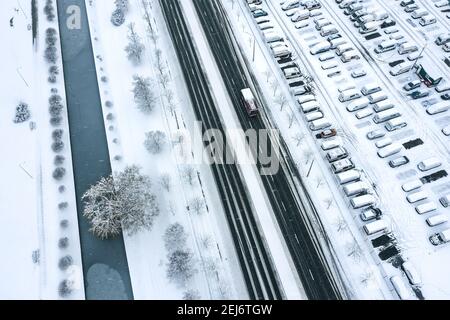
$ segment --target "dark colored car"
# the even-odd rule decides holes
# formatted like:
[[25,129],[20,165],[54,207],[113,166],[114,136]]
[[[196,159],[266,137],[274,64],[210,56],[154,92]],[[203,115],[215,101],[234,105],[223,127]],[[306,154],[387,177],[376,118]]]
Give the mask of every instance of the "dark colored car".
[[387,19],[389,20],[385,20],[381,25],[382,30],[384,28],[385,28],[396,25],[396,21],[395,21],[391,19]]
[[430,92],[428,91],[422,91],[416,90],[418,91],[415,91],[408,95],[412,96],[410,97],[415,100],[419,99],[424,98],[430,95]]
[[256,18],[266,16],[268,16],[268,13],[265,11],[261,9],[257,9],[259,10],[255,10],[253,13],[253,17]]
[[448,93],[445,94],[440,97],[444,100],[450,100],[450,94]]
[[413,4],[416,2],[413,0],[404,0],[403,1],[402,0],[400,4],[403,8],[404,7],[408,5]]

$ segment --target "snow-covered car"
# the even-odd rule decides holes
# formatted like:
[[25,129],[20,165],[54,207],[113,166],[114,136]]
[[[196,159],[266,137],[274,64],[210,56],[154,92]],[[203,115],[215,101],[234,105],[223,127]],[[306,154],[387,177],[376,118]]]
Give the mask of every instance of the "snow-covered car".
[[382,212],[381,209],[372,206],[368,208],[363,210],[360,215],[361,220],[366,222],[369,221],[379,218],[382,216]]
[[329,129],[324,131],[323,131],[315,136],[317,137],[315,138],[320,139],[324,139],[336,136],[337,134],[337,133],[336,129]]
[[336,162],[332,164],[332,169],[335,174],[336,174],[350,170],[355,168],[355,166],[351,159],[345,159]]
[[327,160],[331,163],[336,161],[344,159],[347,157],[348,157],[348,153],[345,148],[341,147],[338,147],[328,152],[326,156]]
[[411,98],[415,100],[424,98],[430,95],[430,92],[428,91],[422,91],[419,90],[415,91],[410,94]]
[[435,234],[431,236],[430,237],[429,239],[432,244],[436,246],[442,245],[450,241],[450,229],[447,229]]
[[381,138],[385,136],[386,135],[385,131],[381,130],[382,129],[376,129],[378,130],[371,131],[367,133],[367,137],[369,140],[373,140]]
[[404,11],[408,13],[410,13],[420,8],[419,7],[417,4],[413,3],[411,4],[410,4],[406,6],[405,7]]
[[419,88],[421,85],[421,81],[419,80],[416,80],[409,82],[403,86],[403,89],[406,91],[410,91]]
[[450,5],[450,2],[447,0],[442,0],[438,1],[434,3],[435,7],[439,8]]
[[367,75],[367,72],[363,69],[356,69],[351,72],[351,76],[354,78],[359,78]]
[[395,168],[397,168],[407,164],[410,162],[409,158],[405,156],[400,156],[402,157],[399,157],[390,161],[389,162],[390,167]]
[[450,194],[448,194],[444,196],[439,199],[439,200],[442,205],[442,206],[446,208],[450,206]]

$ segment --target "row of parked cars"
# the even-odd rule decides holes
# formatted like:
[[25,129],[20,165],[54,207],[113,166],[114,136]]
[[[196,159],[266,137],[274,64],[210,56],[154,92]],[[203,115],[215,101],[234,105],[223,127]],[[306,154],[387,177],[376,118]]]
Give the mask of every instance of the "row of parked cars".
[[[374,49],[374,52],[379,55],[396,50],[399,57],[398,59],[389,63],[390,68],[389,73],[393,76],[398,76],[413,71],[418,71],[421,65],[417,64],[418,59],[422,58],[422,50],[415,44],[407,41],[397,28],[389,28],[384,30],[384,33],[388,34],[390,38],[379,42]],[[438,93],[442,93],[441,98],[443,102],[437,102],[423,104],[427,109],[427,113],[431,115],[440,114],[446,112],[450,106],[446,101],[450,100],[450,94],[443,91],[450,90],[450,86],[445,81],[435,88]],[[414,100],[422,99],[430,96],[431,91],[421,90],[421,82],[419,79],[407,83],[404,87],[406,94]],[[363,2],[357,1],[344,8],[352,19],[355,12],[351,8],[359,9],[361,7],[366,10],[378,10],[376,9],[367,9],[370,7],[363,6]],[[446,33],[438,36],[435,41],[437,45],[450,45],[450,33]],[[450,126],[448,125],[441,130],[446,136],[450,136]],[[370,36],[375,35],[381,35],[373,30]],[[349,0],[347,3],[354,2]],[[392,24],[395,25],[395,20]],[[376,38],[371,36],[371,39]]]
[[[409,203],[415,205],[415,211],[421,215],[429,215],[426,219],[426,223],[431,227],[437,227],[446,224],[449,220],[446,214],[440,213],[435,214],[439,207],[432,201],[428,192],[422,190],[424,184],[421,179],[415,179],[402,185],[402,190],[407,194],[406,198]],[[427,172],[431,170],[439,168],[442,164],[440,160],[434,157],[432,157],[420,162],[417,167],[422,172]],[[440,232],[433,234],[429,239],[432,244],[436,246],[441,245],[450,241],[450,229],[447,229]],[[443,208],[449,208],[450,204],[450,193],[441,197],[439,201]]]
[[400,2],[400,4],[404,9],[405,12],[410,13],[412,18],[415,19],[420,19],[418,23],[422,26],[426,26],[437,23],[436,22],[436,17],[428,12],[427,10],[421,7],[419,3],[418,3],[414,0],[404,0]]

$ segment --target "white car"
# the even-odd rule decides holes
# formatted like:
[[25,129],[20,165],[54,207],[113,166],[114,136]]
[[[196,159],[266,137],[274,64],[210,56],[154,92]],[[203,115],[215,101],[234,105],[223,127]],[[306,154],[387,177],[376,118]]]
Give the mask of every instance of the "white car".
[[449,4],[449,1],[447,0],[441,0],[439,1],[434,3],[435,7],[440,8],[446,6],[450,5]]
[[443,134],[447,136],[450,136],[450,125],[446,126],[446,127],[442,129]]

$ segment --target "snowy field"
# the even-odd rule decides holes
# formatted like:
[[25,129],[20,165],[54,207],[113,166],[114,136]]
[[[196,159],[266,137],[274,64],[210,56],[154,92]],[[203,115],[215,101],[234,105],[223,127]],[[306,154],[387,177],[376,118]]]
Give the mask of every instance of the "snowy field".
[[[70,147],[65,109],[62,110],[62,121],[58,127],[65,132],[61,138],[65,146],[59,154],[65,157],[65,176],[57,181],[53,177],[55,155],[52,149],[52,133],[55,128],[50,123],[50,116],[47,111],[51,88],[55,88],[64,102],[64,84],[62,76],[62,67],[60,58],[55,64],[61,72],[52,86],[47,81],[49,66],[44,59],[45,41],[45,30],[49,27],[57,28],[57,21],[47,22],[43,10],[45,3],[41,3],[37,10],[40,23],[35,43],[33,44],[30,1],[5,1],[0,4],[1,35],[6,46],[1,54],[2,70],[0,95],[2,103],[0,118],[1,149],[4,155],[0,171],[2,179],[0,186],[0,239],[3,256],[3,262],[0,268],[1,279],[0,298],[9,299],[84,299],[84,291],[82,287],[83,277],[80,267],[81,263],[76,206],[75,202]],[[31,118],[23,123],[14,123],[15,108],[22,101],[30,106]],[[63,280],[71,281],[73,290],[70,294],[61,294],[60,285]],[[62,266],[60,259],[65,257],[68,263]],[[63,220],[66,227],[60,227]],[[55,43],[58,52],[59,43]],[[63,239],[64,247],[60,246]]]

